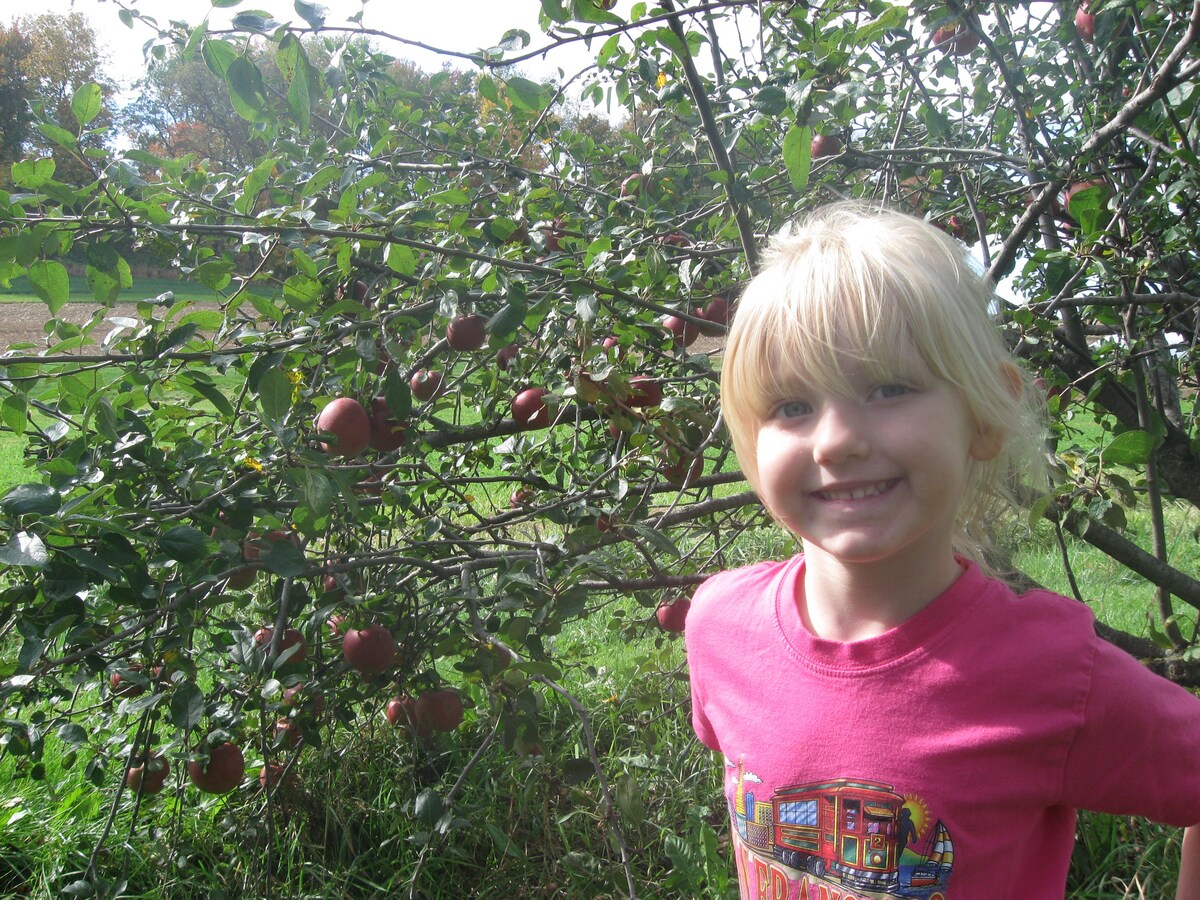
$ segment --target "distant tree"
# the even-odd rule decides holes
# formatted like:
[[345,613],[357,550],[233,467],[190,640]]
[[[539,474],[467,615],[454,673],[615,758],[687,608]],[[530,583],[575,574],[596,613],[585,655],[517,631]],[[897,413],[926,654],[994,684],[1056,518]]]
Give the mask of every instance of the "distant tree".
[[0,28],[0,164],[4,169],[19,157],[29,131],[29,85],[23,67],[23,61],[33,46],[16,25]]
[[[216,170],[229,171],[251,164],[268,149],[261,127],[237,112],[226,82],[201,55],[176,49],[160,60],[152,61],[145,77],[135,84],[138,99],[122,108],[118,125],[139,148],[158,156],[175,159],[193,154]],[[241,49],[245,58],[261,73],[264,92],[283,103],[288,88],[273,48],[248,39]],[[327,64],[331,54],[324,41],[314,38],[300,42],[314,70]],[[329,133],[337,129],[318,101],[311,124],[314,132]]]
[[[36,114],[44,119],[70,129],[76,127],[71,105],[77,91],[89,85],[97,85],[106,101],[115,93],[116,85],[105,69],[106,62],[94,30],[86,17],[77,11],[65,16],[50,13],[18,19],[15,26],[28,40],[29,47],[20,64],[28,88],[30,101]],[[96,175],[80,152],[69,152],[36,129],[29,129],[28,143],[35,150],[55,159],[57,177],[68,183],[85,184],[93,182]],[[100,147],[112,124],[112,112],[105,107],[88,125],[88,133],[80,140],[80,148]]]

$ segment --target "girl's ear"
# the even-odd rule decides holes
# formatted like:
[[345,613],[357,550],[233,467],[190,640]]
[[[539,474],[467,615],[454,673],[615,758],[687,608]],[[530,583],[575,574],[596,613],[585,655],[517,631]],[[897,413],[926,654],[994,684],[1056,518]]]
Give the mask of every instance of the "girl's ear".
[[[1007,435],[998,429],[983,426],[977,429],[970,446],[971,457],[978,461],[985,462],[994,458],[1003,448]],[[1020,370],[1012,364],[1005,362],[1000,367],[1001,380],[1012,396],[1019,401],[1024,393],[1025,387]]]

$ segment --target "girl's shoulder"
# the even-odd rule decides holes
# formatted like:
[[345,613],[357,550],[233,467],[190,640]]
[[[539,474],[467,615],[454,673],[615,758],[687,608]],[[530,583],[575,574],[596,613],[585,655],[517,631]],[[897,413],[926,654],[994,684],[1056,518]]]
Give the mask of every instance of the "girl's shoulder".
[[734,594],[741,596],[770,590],[781,578],[801,564],[802,556],[798,556],[784,560],[768,560],[718,572],[711,576],[698,587],[693,601],[704,602]]

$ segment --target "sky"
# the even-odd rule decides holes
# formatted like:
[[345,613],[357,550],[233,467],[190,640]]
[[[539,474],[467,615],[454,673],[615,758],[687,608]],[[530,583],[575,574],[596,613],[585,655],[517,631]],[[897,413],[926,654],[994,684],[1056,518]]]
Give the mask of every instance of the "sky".
[[[532,36],[531,50],[544,46],[548,40],[537,27],[538,0],[369,0],[323,0],[327,26],[346,25],[349,17],[364,9],[363,26],[443,49],[467,53],[495,45],[508,29],[522,28]],[[138,21],[131,30],[120,21],[118,5],[112,0],[40,0],[31,4],[17,0],[0,0],[0,22],[43,12],[67,14],[74,10],[83,13],[91,22],[102,46],[110,53],[110,75],[123,87],[133,82],[144,69],[143,45],[155,35]],[[174,19],[196,24],[207,16],[214,27],[225,25],[239,11],[262,10],[282,22],[306,23],[295,11],[292,0],[246,0],[232,9],[215,9],[208,0],[125,0],[126,5],[165,24]],[[580,44],[572,51],[557,51],[548,61],[534,60],[521,64],[522,71],[535,78],[554,75],[561,65],[568,78],[588,63],[589,56]],[[468,68],[471,63],[421,51],[414,47],[375,39],[379,47],[394,56],[409,59],[428,70],[438,69],[446,59],[458,68]]]

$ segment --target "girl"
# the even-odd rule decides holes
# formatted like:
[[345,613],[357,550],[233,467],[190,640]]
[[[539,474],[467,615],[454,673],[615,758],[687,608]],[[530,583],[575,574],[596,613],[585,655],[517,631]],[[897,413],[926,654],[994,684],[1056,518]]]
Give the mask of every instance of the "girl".
[[[803,541],[803,555],[717,574],[696,592],[686,629],[695,729],[702,742],[722,754],[742,898],[959,898],[963,900],[1063,898],[1078,808],[1143,815],[1181,827],[1200,823],[1200,700],[1096,637],[1086,606],[1043,590],[1018,595],[986,570],[986,536],[1022,477],[1045,485],[1037,413],[1020,371],[987,317],[992,290],[968,265],[960,245],[920,219],[841,203],[818,212],[793,234],[776,239],[764,270],[747,286],[731,328],[721,375],[723,411],[745,475],[773,517]],[[1200,899],[1200,828],[1187,828],[1177,898]]]

